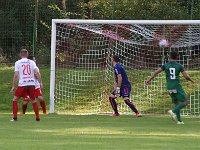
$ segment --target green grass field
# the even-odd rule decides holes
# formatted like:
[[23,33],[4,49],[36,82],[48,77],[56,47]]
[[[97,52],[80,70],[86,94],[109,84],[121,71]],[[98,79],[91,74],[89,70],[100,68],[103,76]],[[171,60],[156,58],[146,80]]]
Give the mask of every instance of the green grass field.
[[118,117],[112,117],[108,115],[75,116],[52,115],[42,116],[40,122],[36,122],[33,115],[27,115],[19,116],[19,121],[15,122],[10,122],[9,119],[13,116],[4,114],[0,116],[0,149],[3,150],[53,150],[57,149],[58,150],[135,150],[133,149],[142,150],[200,150],[200,122],[199,118],[184,118],[186,125],[177,125],[168,117],[153,117],[145,116],[141,118],[137,118],[134,116],[127,115]]
[[[45,116],[41,115],[41,121],[36,123],[34,115],[19,115],[17,123],[8,121],[12,118],[11,112],[12,100],[13,95],[8,94],[12,85],[13,67],[0,67],[0,98],[1,96],[0,109],[1,113],[0,118],[0,150],[56,150],[54,149],[63,150],[96,150],[100,149],[105,150],[125,150],[129,149],[146,150],[200,150],[200,122],[199,118],[184,118],[185,125],[178,125],[172,121],[168,116],[145,116],[141,118],[136,118],[135,116],[127,115],[123,115],[119,117],[112,117],[108,115],[88,115],[84,116],[72,115],[49,115]],[[47,108],[49,108],[49,86],[50,72],[49,67],[40,67],[44,85],[43,94],[47,104]],[[184,83],[184,88],[190,92],[198,87],[188,83]],[[77,103],[82,104],[83,109],[85,104],[80,101],[87,97],[84,92],[78,98]],[[133,81],[135,86],[143,87],[143,83],[138,79]],[[160,107],[159,114],[164,109],[168,110],[169,108],[164,108],[162,99],[158,102]],[[195,80],[199,80],[199,74],[191,73]],[[94,84],[92,91],[99,91],[99,87]],[[165,97],[168,104],[171,103],[165,95],[161,95],[157,93],[154,94]],[[140,72],[142,76],[147,77],[146,72]],[[28,111],[32,112],[32,106],[29,104]],[[136,95],[135,88],[133,92],[137,98],[142,95]],[[111,110],[110,105],[107,105],[108,101],[105,106]],[[21,104],[19,104],[19,112],[21,109]],[[141,104],[145,107],[145,102]],[[158,109],[156,106],[156,108],[152,107],[154,109]],[[149,95],[145,94],[144,97]],[[85,108],[89,109],[91,108],[87,107]],[[195,108],[198,109],[197,105]]]
[[[112,74],[109,78],[109,83],[105,84],[105,72],[96,70],[90,71],[82,69],[69,69],[63,69],[57,73],[57,85],[60,80],[61,82],[61,90],[64,86],[65,91],[59,90],[63,93],[57,93],[60,99],[56,104],[56,109],[64,112],[71,113],[90,113],[92,108],[94,112],[98,111],[103,112],[111,112],[112,110],[108,101],[108,96],[113,89],[113,83]],[[148,86],[148,93],[146,87],[144,87],[144,80],[151,74],[151,70],[128,70],[127,72],[132,82],[132,96],[131,98],[136,105],[137,105],[139,110],[143,110],[144,113],[152,113],[163,114],[167,112],[171,107],[171,100],[165,87],[165,78],[163,72],[159,77],[153,81],[151,86]],[[0,66],[0,98],[1,96],[0,111],[3,112],[12,112],[11,108],[13,95],[9,94],[12,84],[12,80],[14,67]],[[193,114],[198,115],[199,109],[199,105],[196,106],[197,100],[193,101],[195,95],[195,100],[199,98],[198,84],[194,85],[187,81],[182,79],[183,86],[188,96],[194,95],[192,99],[191,100],[191,110],[188,112]],[[49,108],[49,97],[50,75],[50,70],[49,66],[40,66],[40,70],[41,72],[44,85],[43,91],[43,95],[47,104],[47,108]],[[199,71],[191,70],[193,71],[188,71],[194,80],[198,82],[200,80],[200,76]],[[121,111],[124,111],[125,105],[122,99],[118,99],[118,102],[122,104]],[[28,111],[32,111],[31,104],[29,108],[28,106]],[[21,111],[21,103],[19,108]],[[66,95],[66,98],[61,96]],[[100,97],[100,99],[96,98]],[[101,78],[101,80],[98,79]],[[70,105],[67,104],[70,103]]]

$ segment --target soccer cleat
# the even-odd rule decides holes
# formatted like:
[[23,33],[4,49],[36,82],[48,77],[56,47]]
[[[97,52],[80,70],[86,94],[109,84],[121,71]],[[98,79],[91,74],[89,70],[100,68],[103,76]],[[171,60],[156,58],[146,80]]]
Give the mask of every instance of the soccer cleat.
[[182,120],[181,122],[179,121],[176,123],[179,125],[184,125],[184,122]]
[[44,111],[43,115],[47,115],[46,111],[45,113]]
[[40,121],[40,118],[36,118],[36,121]]
[[170,115],[173,121],[176,121],[176,114],[171,111],[173,110],[169,110],[168,112]]
[[13,122],[17,121],[17,118],[13,118],[9,121]]
[[119,113],[116,113],[112,114],[112,116],[120,116],[120,114]]
[[136,112],[136,117],[142,117],[142,115],[138,112],[137,114]]

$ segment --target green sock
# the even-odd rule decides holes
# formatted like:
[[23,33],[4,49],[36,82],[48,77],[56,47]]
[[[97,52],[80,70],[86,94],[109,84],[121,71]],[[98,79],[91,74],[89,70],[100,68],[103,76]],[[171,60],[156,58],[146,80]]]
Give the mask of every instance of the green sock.
[[172,111],[174,113],[175,113],[179,112],[180,114],[180,109],[184,108],[186,106],[184,102],[182,102],[177,105],[176,106]]
[[180,114],[180,110],[176,113],[177,119],[179,122],[183,122],[182,121]]

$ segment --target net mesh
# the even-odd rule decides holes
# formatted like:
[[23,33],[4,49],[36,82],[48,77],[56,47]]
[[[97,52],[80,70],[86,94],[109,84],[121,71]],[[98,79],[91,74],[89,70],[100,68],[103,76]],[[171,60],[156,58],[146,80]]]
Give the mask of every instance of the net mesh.
[[[181,82],[188,96],[190,104],[187,108],[183,110],[183,114],[190,115],[199,115],[200,104],[200,49],[199,51],[200,41],[199,37],[200,31],[200,25],[162,25],[114,24],[66,24],[56,23],[56,68],[55,91],[55,110],[60,113],[75,114],[98,113],[107,113],[112,111],[108,98],[114,87],[113,76],[113,68],[111,60],[113,55],[119,55],[121,59],[121,63],[127,72],[132,85],[131,100],[137,107],[142,114],[164,114],[172,107],[171,100],[166,89],[165,73],[161,73],[153,80],[150,86],[145,86],[145,81],[156,69],[169,60],[169,51],[176,50],[179,54],[178,62],[182,64],[191,76],[197,83],[193,85],[182,78]],[[117,101],[120,113],[131,113],[131,111],[120,97]],[[165,38],[168,42],[171,48],[161,48],[158,46],[159,40]]]

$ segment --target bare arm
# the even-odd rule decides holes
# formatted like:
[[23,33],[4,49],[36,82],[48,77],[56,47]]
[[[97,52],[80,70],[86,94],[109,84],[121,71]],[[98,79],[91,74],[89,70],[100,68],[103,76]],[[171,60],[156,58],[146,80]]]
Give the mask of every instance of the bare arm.
[[34,73],[40,84],[40,87],[43,88],[43,85],[41,75],[38,69],[37,70],[36,68]]
[[186,71],[183,71],[182,74],[186,80],[188,80],[192,82],[193,84],[194,82],[191,77],[190,77]]
[[9,92],[13,93],[15,90],[16,85],[19,78],[19,72],[17,71],[15,71],[13,78],[13,82],[11,91]]
[[121,74],[119,74],[117,75],[118,79],[117,87],[119,87],[120,89],[122,82],[122,78]]
[[161,71],[162,73],[162,69],[160,68],[158,68],[152,75],[146,82],[147,85],[150,84],[151,80],[155,78]]

